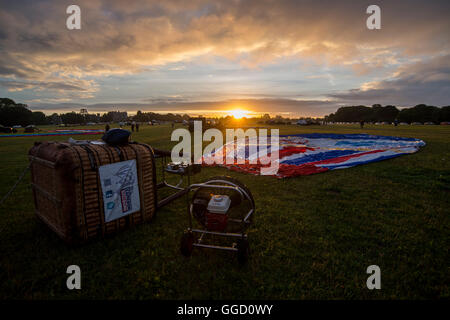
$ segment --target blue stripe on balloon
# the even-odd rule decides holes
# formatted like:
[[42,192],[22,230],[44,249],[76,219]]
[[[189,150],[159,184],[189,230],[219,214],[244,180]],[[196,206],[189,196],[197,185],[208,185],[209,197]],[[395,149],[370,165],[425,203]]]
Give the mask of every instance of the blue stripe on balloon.
[[399,156],[409,154],[407,153],[399,153],[397,154],[382,156],[368,160],[360,161],[356,162],[348,163],[343,162],[338,164],[333,164],[322,166],[331,170],[336,169],[340,167],[351,167],[363,164],[380,161],[397,157]]
[[296,158],[294,159],[282,160],[279,162],[283,164],[298,165],[311,162],[326,160],[339,157],[353,154],[358,153],[362,152],[361,151],[353,150],[331,150],[333,151],[329,151],[312,154],[307,154],[302,157]]

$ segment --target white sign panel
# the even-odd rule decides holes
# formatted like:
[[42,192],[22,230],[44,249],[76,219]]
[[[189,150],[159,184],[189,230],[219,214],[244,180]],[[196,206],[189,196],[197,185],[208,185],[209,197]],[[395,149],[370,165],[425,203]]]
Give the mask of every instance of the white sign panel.
[[103,194],[105,222],[109,222],[140,210],[140,199],[137,175],[136,160],[129,160],[106,165],[104,165],[99,167],[99,173],[101,181],[101,185]]

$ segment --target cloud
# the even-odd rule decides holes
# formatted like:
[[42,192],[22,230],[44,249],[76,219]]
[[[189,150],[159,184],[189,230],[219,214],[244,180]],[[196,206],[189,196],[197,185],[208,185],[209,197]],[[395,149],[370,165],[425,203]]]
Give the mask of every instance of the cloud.
[[[82,30],[69,31],[65,27],[65,2],[41,1],[22,3],[6,2],[0,15],[0,23],[4,35],[0,40],[8,52],[20,53],[24,56],[13,56],[20,62],[29,55],[40,58],[40,65],[63,64],[75,64],[87,72],[96,70],[113,72],[132,67],[136,70],[143,66],[156,65],[185,60],[206,53],[238,59],[248,66],[255,66],[269,62],[280,57],[296,55],[325,60],[331,63],[352,63],[360,57],[378,53],[380,48],[400,48],[406,52],[417,54],[417,50],[423,53],[434,53],[447,47],[445,39],[450,29],[444,7],[449,7],[447,0],[430,3],[419,1],[395,2],[389,1],[381,2],[382,14],[382,32],[370,32],[365,25],[365,4],[348,1],[240,1],[221,1],[212,3],[207,1],[135,1],[131,4],[123,1],[79,1],[82,14]],[[368,60],[356,63],[372,64]]]
[[40,89],[38,90],[47,89],[55,90],[74,91],[79,91],[86,92],[90,90],[85,87],[80,86],[80,84],[76,83],[66,83],[50,82],[28,81],[10,81],[0,80],[0,86],[8,88],[9,91],[20,91],[26,89]]
[[396,70],[392,77],[388,79],[366,83],[361,88],[349,90],[345,92],[330,94],[330,98],[337,100],[341,103],[347,103],[370,104],[374,102],[388,104],[405,105],[413,105],[421,103],[444,105],[449,105],[450,79],[450,55],[443,55],[428,60],[411,64],[403,65]]
[[[67,2],[46,0],[21,2],[0,0],[2,9],[0,15],[0,77],[14,82],[2,84],[12,90],[21,90],[43,88],[56,91],[59,98],[75,97],[92,97],[98,89],[98,83],[91,78],[115,75],[136,74],[153,67],[176,62],[188,62],[195,58],[207,55],[224,57],[249,68],[257,68],[285,58],[303,59],[327,66],[346,66],[358,76],[363,76],[383,68],[401,65],[406,60],[448,53],[448,36],[450,29],[448,14],[450,6],[449,1],[377,1],[382,11],[382,29],[373,31],[366,29],[366,3],[353,1],[263,0],[205,1],[201,0],[185,1],[176,0],[156,1],[81,0],[76,2],[81,8],[82,30],[67,30],[65,26]],[[377,86],[378,96],[372,91],[374,97],[384,95],[390,89],[381,83]],[[361,90],[349,92],[354,96],[365,94]],[[73,81],[90,81],[81,85]],[[332,77],[328,77],[331,84],[336,82]],[[430,87],[430,83],[422,82],[421,85]],[[436,77],[429,80],[436,85]],[[58,89],[57,82],[63,83]]]

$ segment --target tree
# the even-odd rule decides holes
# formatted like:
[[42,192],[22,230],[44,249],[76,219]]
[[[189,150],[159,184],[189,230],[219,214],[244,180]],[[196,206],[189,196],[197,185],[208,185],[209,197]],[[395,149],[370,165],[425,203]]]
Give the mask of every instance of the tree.
[[362,106],[356,106],[340,107],[336,112],[333,117],[330,121],[341,122],[357,122],[362,120],[367,121],[372,121],[372,109],[368,107],[360,105]]
[[398,108],[392,105],[388,105],[384,107],[379,104],[374,104],[371,108],[363,106],[351,106],[341,107],[334,113],[324,117],[326,121],[337,122],[354,122],[364,120],[364,121],[385,122],[392,122],[396,119],[402,122],[431,122],[438,123],[444,121],[449,121],[450,106],[440,108],[423,104],[417,105],[411,108],[405,108],[399,111]]
[[[12,104],[5,105],[0,108],[0,124],[6,126],[12,126],[17,125],[26,126],[32,123],[32,113],[25,105],[19,104],[10,105]],[[2,100],[2,105],[4,103]],[[13,100],[7,99],[11,101]]]
[[399,114],[398,119],[403,122],[409,122],[407,123],[416,122],[438,122],[440,117],[441,110],[434,106],[428,106],[424,104],[420,104],[412,108],[406,108],[401,110]]
[[136,121],[141,122],[145,122],[149,121],[147,115],[141,112],[143,111],[139,110],[138,110],[136,115],[132,118]]
[[78,113],[72,112],[68,113],[62,114],[60,116],[63,123],[68,124],[80,124],[85,123],[85,117],[82,115]]
[[372,106],[372,115],[370,121],[381,122],[392,122],[397,118],[399,111],[395,106],[390,105],[383,107],[378,104],[376,104]]
[[52,115],[48,117],[48,123],[55,124],[53,125],[58,125],[62,123],[61,117],[56,113],[53,113]]
[[450,106],[444,106],[446,107],[442,107],[441,110],[439,120],[439,122],[450,122]]
[[17,104],[11,99],[7,98],[0,98],[0,107],[7,106],[13,106]]
[[31,123],[35,125],[44,125],[48,123],[47,118],[44,113],[39,111],[34,111],[36,112],[32,112],[31,119]]

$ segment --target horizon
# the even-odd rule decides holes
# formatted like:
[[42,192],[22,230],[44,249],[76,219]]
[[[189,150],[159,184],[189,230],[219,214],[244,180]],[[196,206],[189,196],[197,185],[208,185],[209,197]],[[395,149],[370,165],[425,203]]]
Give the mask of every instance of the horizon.
[[81,11],[81,30],[69,30],[66,26],[68,3],[47,0],[19,3],[0,0],[2,7],[0,16],[0,75],[0,95],[28,105],[30,109],[48,114],[76,111],[85,106],[92,114],[118,110],[130,112],[184,113],[214,115],[231,114],[237,110],[250,115],[270,114],[291,117],[322,117],[348,105],[394,105],[400,108],[422,104],[441,106],[449,104],[450,78],[450,48],[448,38],[450,23],[446,14],[450,5],[447,1],[422,2],[418,1],[377,1],[381,11],[381,29],[370,30],[366,25],[368,4],[348,1],[338,2],[278,1],[274,7],[271,2],[251,1],[220,2],[197,1],[192,3],[140,1],[124,4],[119,1],[77,1]]
[[[129,109],[136,107],[136,104],[115,104],[111,103],[107,104],[88,105],[77,105],[76,107],[70,104],[70,107],[58,110],[54,109],[40,109],[32,108],[28,106],[31,111],[42,111],[47,117],[55,113],[60,114],[68,113],[72,112],[79,113],[81,109],[87,109],[88,114],[98,114],[102,115],[111,112],[127,112],[128,116],[135,116],[139,110],[144,113],[154,113],[164,115],[168,114],[181,115],[187,114],[188,116],[193,117],[202,116],[208,118],[219,118],[228,116],[232,116],[238,119],[241,118],[246,118],[250,119],[255,118],[260,118],[267,114],[272,118],[278,116],[289,119],[306,118],[319,119],[334,113],[341,107],[353,107],[350,105],[339,105],[333,110],[323,115],[319,115],[297,114],[293,112],[250,111],[251,108],[242,108],[243,104],[231,104],[227,101],[223,102],[217,102],[230,105],[230,109],[222,109],[218,110],[210,109],[160,109],[147,109],[144,103],[135,109]],[[399,110],[411,108],[423,104],[421,103],[409,106],[394,106]],[[365,107],[371,107],[374,105],[381,105],[383,108],[389,105],[373,104]],[[106,111],[104,105],[110,106]],[[437,106],[436,107],[441,108],[446,106]],[[233,109],[231,106],[237,106]],[[21,102],[15,101],[17,103]]]

